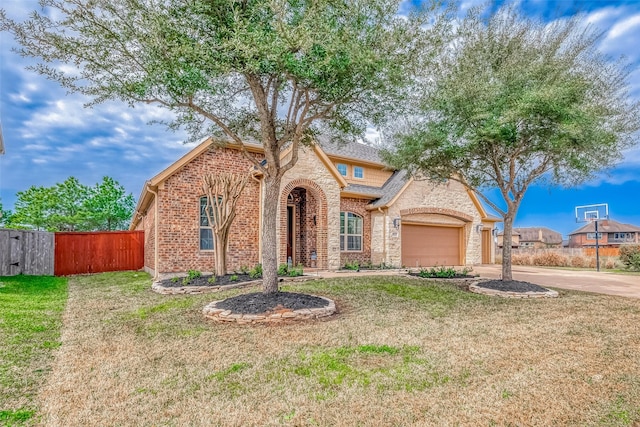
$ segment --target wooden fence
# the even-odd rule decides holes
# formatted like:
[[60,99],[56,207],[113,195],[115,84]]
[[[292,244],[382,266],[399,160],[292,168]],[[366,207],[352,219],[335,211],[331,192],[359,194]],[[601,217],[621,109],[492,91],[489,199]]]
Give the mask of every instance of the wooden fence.
[[42,231],[33,231],[0,229],[0,276],[12,276],[21,274],[30,275],[54,275],[54,234]]
[[[596,256],[596,251],[595,247],[583,248],[540,248],[539,249],[527,248],[512,249],[512,254],[523,255],[534,255],[552,252],[569,257],[577,256],[594,257]],[[619,256],[619,248],[611,247],[600,247],[598,251],[600,256],[613,257]],[[502,249],[498,249],[498,255]]]
[[139,270],[144,266],[144,231],[119,231],[117,232],[61,232],[55,233],[55,266],[54,270],[56,276],[105,272],[110,271]]

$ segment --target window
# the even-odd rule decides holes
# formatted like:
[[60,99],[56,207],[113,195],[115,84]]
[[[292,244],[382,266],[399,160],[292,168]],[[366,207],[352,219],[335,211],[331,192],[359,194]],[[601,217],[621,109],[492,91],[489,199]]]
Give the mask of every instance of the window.
[[[204,196],[200,198],[199,232],[200,234],[199,241],[200,239],[200,250],[213,250],[214,248],[213,230],[210,227],[208,218],[206,213],[207,201],[207,197]],[[211,206],[209,209],[210,216],[214,217],[213,216],[213,210]]]
[[[587,239],[590,240],[596,240],[596,233],[587,233]],[[603,235],[603,234],[599,232],[597,238],[599,240],[601,240]]]
[[632,233],[611,233],[610,232],[609,237],[611,240],[620,241],[634,241],[634,237]]
[[340,251],[362,251],[362,239],[363,221],[362,217],[350,212],[340,212]]
[[353,169],[353,174],[354,178],[358,178],[362,179],[364,174],[363,168],[358,166],[354,166]]
[[347,176],[347,165],[345,164],[337,164],[337,168],[339,172],[342,176]]

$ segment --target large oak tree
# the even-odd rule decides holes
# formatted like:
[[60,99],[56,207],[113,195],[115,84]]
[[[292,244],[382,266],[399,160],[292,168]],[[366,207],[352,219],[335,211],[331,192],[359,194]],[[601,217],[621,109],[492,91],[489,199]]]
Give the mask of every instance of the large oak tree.
[[[34,69],[72,91],[88,95],[94,103],[116,99],[130,104],[149,103],[164,106],[175,113],[174,127],[185,126],[193,139],[215,135],[241,150],[262,174],[264,180],[262,250],[265,293],[278,291],[276,217],[282,176],[297,163],[299,146],[313,143],[313,136],[322,130],[335,136],[362,135],[367,125],[379,123],[388,112],[397,108],[413,72],[429,59],[444,20],[436,16],[436,8],[422,9],[407,16],[398,16],[400,0],[41,0],[45,10],[20,24],[0,14],[0,26],[14,34],[21,47],[20,54],[41,60]],[[266,163],[261,163],[247,152],[245,145],[248,140],[258,141],[264,148]],[[289,148],[293,154],[283,162],[280,155]],[[74,67],[60,67],[61,62]]]
[[[396,135],[396,146],[387,153],[387,160],[398,168],[407,168],[415,174],[439,181],[450,179],[458,181],[473,191],[503,217],[504,225],[502,279],[511,280],[511,242],[513,223],[526,191],[532,184],[547,181],[552,184],[573,185],[581,182],[622,159],[624,149],[637,142],[637,131],[640,126],[638,103],[627,99],[627,70],[618,62],[613,62],[598,52],[597,45],[601,35],[583,24],[582,17],[545,23],[523,16],[514,6],[505,6],[490,14],[480,8],[472,10],[456,29],[451,43],[433,67],[425,71],[416,90],[416,113]],[[482,190],[499,189],[502,200],[491,200]]]

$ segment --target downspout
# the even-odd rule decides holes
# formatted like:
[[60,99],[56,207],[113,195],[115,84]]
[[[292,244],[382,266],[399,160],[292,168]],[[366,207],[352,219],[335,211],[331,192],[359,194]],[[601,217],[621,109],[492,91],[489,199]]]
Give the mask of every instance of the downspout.
[[153,280],[157,281],[159,277],[159,244],[158,239],[159,219],[158,214],[159,210],[158,205],[159,205],[158,194],[156,191],[152,190],[151,186],[147,183],[147,190],[153,194],[155,198],[154,211],[154,272],[154,276]]
[[378,210],[383,216],[383,261],[386,266],[387,260],[387,255],[386,257],[387,251],[386,240],[387,234],[386,229],[387,227],[386,214],[382,209],[381,207],[378,207]]
[[259,225],[258,232],[258,253],[259,257],[258,261],[261,265],[262,261],[262,222],[263,218],[262,217],[263,205],[262,201],[263,197],[263,180],[259,179],[251,172],[251,178],[255,180],[255,181],[259,183],[259,214],[258,227]]

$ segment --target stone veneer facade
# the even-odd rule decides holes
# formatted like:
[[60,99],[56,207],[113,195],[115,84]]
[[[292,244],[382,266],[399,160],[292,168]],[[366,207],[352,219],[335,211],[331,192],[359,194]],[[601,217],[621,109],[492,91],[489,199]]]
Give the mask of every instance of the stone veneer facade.
[[[308,254],[315,249],[317,256],[317,267],[325,269],[340,269],[339,231],[340,199],[340,188],[336,180],[329,170],[325,167],[312,148],[301,148],[297,164],[284,175],[281,185],[280,207],[277,221],[280,225],[278,229],[278,250],[280,262],[287,262],[286,234],[287,230],[287,199],[290,192],[297,188],[304,189],[313,199],[314,207],[307,210],[304,222],[309,225],[307,236],[314,234],[311,238],[315,240],[315,248],[307,247]],[[313,215],[316,215],[316,225],[311,225]],[[306,262],[305,255],[301,258]]]
[[375,210],[371,212],[372,230],[371,257],[374,264],[384,263],[398,267],[402,266],[401,249],[402,221],[435,225],[450,225],[462,227],[465,246],[465,259],[461,260],[464,265],[481,263],[481,233],[476,232],[476,226],[482,224],[481,216],[465,188],[458,182],[449,180],[445,183],[436,185],[428,181],[412,181],[404,190],[390,207],[380,212]]

